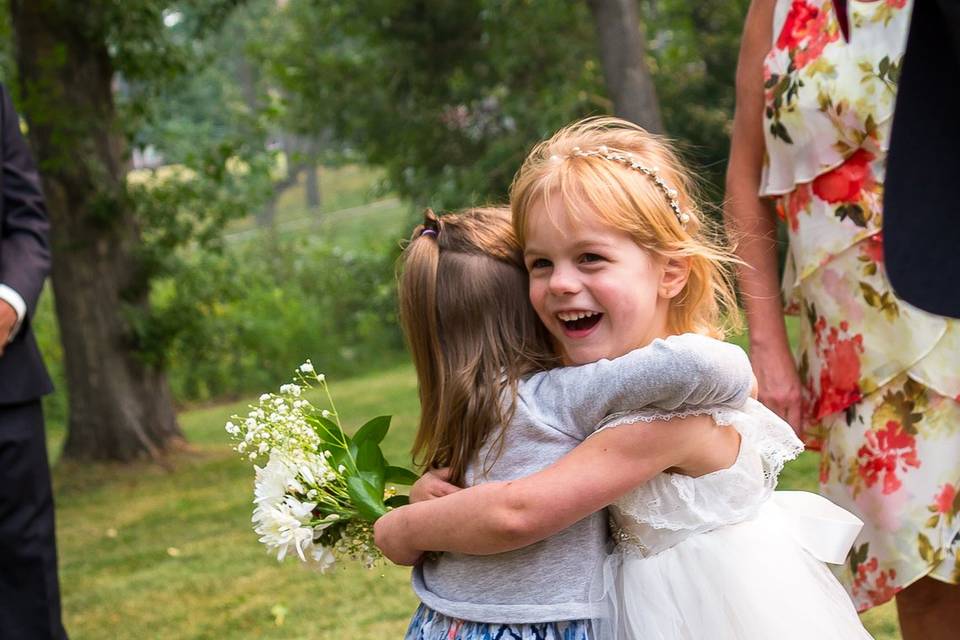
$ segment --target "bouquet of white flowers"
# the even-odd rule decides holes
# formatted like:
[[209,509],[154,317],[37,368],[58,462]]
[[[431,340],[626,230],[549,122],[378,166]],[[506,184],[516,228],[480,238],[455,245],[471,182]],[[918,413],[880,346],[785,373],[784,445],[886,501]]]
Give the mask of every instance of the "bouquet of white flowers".
[[[373,522],[391,508],[407,503],[407,496],[398,494],[388,483],[411,485],[417,480],[417,475],[406,469],[388,465],[379,446],[389,428],[390,415],[371,419],[349,438],[344,432],[323,374],[318,374],[309,360],[297,369],[293,383],[282,385],[278,394],[263,394],[244,419],[234,415],[225,430],[236,442],[234,449],[250,461],[267,460],[263,467],[255,465],[254,530],[270,551],[276,551],[278,562],[292,551],[305,563],[324,572],[339,559],[352,558],[371,568],[382,556],[373,543]],[[330,409],[319,409],[304,397],[304,391],[316,384],[325,392]]]

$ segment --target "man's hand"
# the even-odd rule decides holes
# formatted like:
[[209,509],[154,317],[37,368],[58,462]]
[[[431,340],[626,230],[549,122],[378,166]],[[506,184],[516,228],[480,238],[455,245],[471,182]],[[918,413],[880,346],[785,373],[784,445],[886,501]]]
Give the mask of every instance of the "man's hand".
[[18,319],[16,311],[11,305],[4,300],[0,300],[0,356],[2,356],[10,337],[12,330]]
[[449,483],[450,473],[450,468],[441,468],[439,469],[432,469],[424,473],[412,487],[409,495],[411,503],[419,502],[445,496],[460,490],[462,488]]
[[405,566],[414,566],[423,553],[419,550],[412,549],[406,542],[407,537],[403,532],[402,521],[405,507],[400,507],[390,511],[375,521],[374,526],[374,540],[376,545],[388,559],[398,565]]

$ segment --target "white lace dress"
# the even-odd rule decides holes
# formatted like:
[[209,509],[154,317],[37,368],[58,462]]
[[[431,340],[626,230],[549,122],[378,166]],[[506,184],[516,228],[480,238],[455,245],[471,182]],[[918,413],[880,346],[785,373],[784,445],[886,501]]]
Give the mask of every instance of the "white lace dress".
[[[616,549],[605,564],[601,588],[612,609],[611,616],[599,624],[596,637],[643,640],[796,640],[869,639],[846,592],[820,558],[841,562],[859,529],[859,521],[815,494],[773,491],[783,465],[803,450],[789,426],[761,404],[751,400],[742,410],[715,409],[696,412],[711,414],[718,424],[731,426],[741,434],[740,452],[732,467],[696,478],[664,472],[610,507]],[[680,414],[633,413],[609,417],[601,429],[673,417]]]

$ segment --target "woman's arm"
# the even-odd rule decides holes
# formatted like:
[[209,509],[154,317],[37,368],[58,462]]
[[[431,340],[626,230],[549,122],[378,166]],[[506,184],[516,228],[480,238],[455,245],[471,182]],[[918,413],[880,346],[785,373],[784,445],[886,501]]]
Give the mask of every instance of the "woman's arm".
[[708,415],[609,428],[591,437],[551,466],[535,474],[515,481],[485,483],[439,498],[394,509],[375,523],[376,542],[386,556],[398,564],[413,564],[424,551],[448,551],[484,555],[517,549],[548,537],[605,507],[630,490],[669,468],[694,469],[699,473],[729,466],[736,457],[739,440],[734,430],[716,426]]
[[759,194],[765,144],[763,130],[764,91],[763,86],[763,61],[771,46],[774,0],[754,0],[749,9],[743,34],[736,78],[736,105],[726,183],[725,217],[731,237],[738,240],[737,254],[747,266],[739,268],[739,284],[745,306],[750,335],[750,356],[759,384],[759,399],[798,430],[801,424],[801,384],[789,347],[779,289],[775,217],[768,203]]

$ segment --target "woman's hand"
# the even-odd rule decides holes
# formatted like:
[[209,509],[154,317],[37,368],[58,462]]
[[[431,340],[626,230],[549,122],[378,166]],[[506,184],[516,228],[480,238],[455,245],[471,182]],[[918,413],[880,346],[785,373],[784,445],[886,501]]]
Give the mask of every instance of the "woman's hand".
[[758,400],[784,419],[802,439],[802,384],[793,359],[788,348],[769,348],[755,344],[751,349],[750,359],[759,382]]
[[436,498],[442,497],[461,490],[461,488],[449,482],[450,472],[450,468],[441,468],[439,469],[432,469],[424,473],[416,482],[412,487],[409,495],[411,503],[419,502]]
[[406,542],[409,538],[403,531],[404,506],[389,511],[374,522],[374,540],[376,545],[390,561],[398,565],[405,566],[413,566],[420,558],[422,551],[414,549]]

